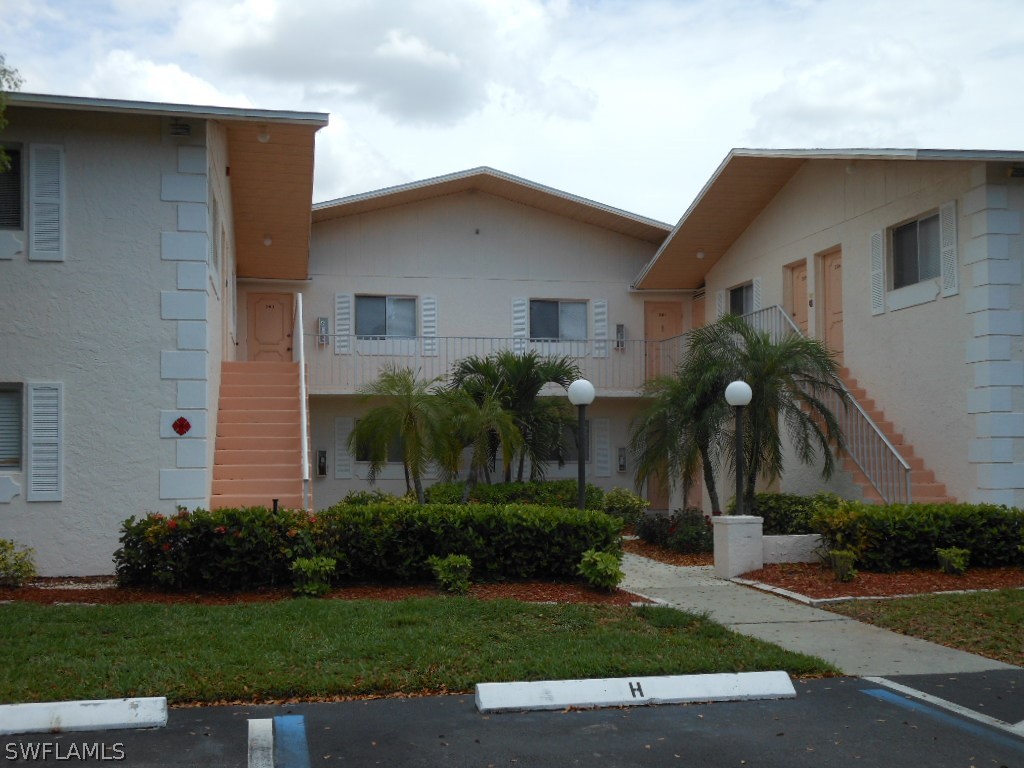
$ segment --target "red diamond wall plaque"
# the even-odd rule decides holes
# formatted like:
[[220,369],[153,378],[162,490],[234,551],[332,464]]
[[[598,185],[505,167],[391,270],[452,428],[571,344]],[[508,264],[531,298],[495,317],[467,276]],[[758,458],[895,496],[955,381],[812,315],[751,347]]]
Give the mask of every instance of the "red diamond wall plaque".
[[171,426],[175,433],[176,433],[180,436],[184,436],[192,428],[190,423],[185,417],[179,417]]

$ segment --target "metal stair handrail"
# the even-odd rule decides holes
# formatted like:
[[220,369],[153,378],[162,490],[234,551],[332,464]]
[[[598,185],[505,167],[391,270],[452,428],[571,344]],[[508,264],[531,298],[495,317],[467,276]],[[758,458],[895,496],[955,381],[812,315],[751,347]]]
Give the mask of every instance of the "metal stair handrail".
[[[833,393],[828,393],[823,399],[837,417],[845,439],[845,450],[886,504],[910,503],[912,499],[910,465],[850,392],[844,382],[840,381],[848,400],[848,407],[842,408],[840,398]],[[756,329],[768,332],[774,341],[792,333],[805,335],[786,311],[779,304],[743,315],[744,319]]]
[[301,475],[303,486],[303,505],[306,510],[312,511],[312,502],[309,451],[310,436],[309,431],[307,375],[305,353],[305,343],[303,323],[303,311],[302,294],[298,293],[296,297],[294,310],[292,347],[293,351],[293,361],[299,364],[300,395],[301,449],[301,458],[302,466]]

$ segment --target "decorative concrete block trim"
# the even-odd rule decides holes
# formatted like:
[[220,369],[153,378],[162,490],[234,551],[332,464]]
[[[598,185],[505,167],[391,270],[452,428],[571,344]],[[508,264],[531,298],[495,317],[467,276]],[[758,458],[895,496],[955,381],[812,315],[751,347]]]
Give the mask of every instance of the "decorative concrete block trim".
[[575,680],[566,680],[477,684],[475,691],[476,706],[481,714],[508,712],[630,706],[659,704],[703,703],[768,699],[796,698],[796,692],[787,673],[780,671],[731,673]]
[[199,262],[179,262],[177,265],[177,286],[178,290],[188,290],[192,291],[199,290],[205,291],[207,284],[207,279],[208,269],[207,264]]
[[1020,262],[1013,260],[1005,260],[987,259],[974,264],[972,268],[972,284],[976,286],[997,285],[1020,285],[1022,281],[1022,271]]
[[1024,335],[1024,311],[1014,310],[987,310],[973,314],[973,336],[978,337],[995,335],[1014,336]]
[[965,343],[965,355],[964,360],[967,364],[994,361],[1006,361],[1012,359],[1012,336],[991,335],[970,339]]
[[167,202],[185,202],[208,203],[208,184],[205,175],[195,174],[164,174],[161,178],[161,200]]
[[206,409],[208,406],[208,390],[206,381],[177,381],[177,407],[180,409]]
[[973,365],[974,381],[974,387],[1024,386],[1024,362],[1014,361],[994,361],[990,362],[978,363]]
[[978,487],[983,489],[1012,490],[1020,487],[1020,481],[1024,474],[1024,463],[991,463],[979,465],[977,469]]
[[178,172],[184,174],[200,174],[205,175],[207,171],[207,154],[205,146],[194,146],[186,145],[178,147]]
[[1009,438],[1024,437],[1024,413],[985,413],[976,415],[976,438],[999,437],[1005,437]]
[[821,536],[817,534],[807,535],[767,535],[762,537],[763,560],[764,564],[773,563],[819,562],[819,554],[823,546]]
[[989,310],[1007,310],[1011,308],[1010,285],[988,285],[970,288],[965,293],[964,311],[968,314]]
[[24,254],[24,242],[20,232],[0,232],[0,260],[12,260],[15,256]]
[[985,184],[969,190],[964,197],[963,210],[966,215],[971,215],[989,209],[1006,209],[1008,205],[1008,190],[1006,186]]
[[200,499],[204,497],[207,491],[207,470],[202,469],[160,469],[159,496],[161,500]]
[[762,538],[763,534],[763,518],[757,516],[734,515],[712,517],[714,533],[714,571],[716,576],[728,579],[743,573],[760,569],[764,563]]
[[20,485],[9,475],[0,475],[0,503],[7,504],[11,502],[14,497],[20,495],[21,491]]
[[207,296],[203,293],[192,291],[161,291],[161,318],[165,320],[207,320],[208,305]]
[[189,261],[208,262],[208,235],[204,232],[189,232],[163,231],[161,235],[161,259],[171,261]]
[[0,734],[6,735],[32,733],[45,733],[164,727],[167,722],[167,703],[165,697],[136,698],[0,705]]
[[207,380],[208,376],[208,353],[204,351],[166,351],[161,351],[161,379]]
[[209,344],[208,323],[205,321],[179,321],[177,325],[177,346],[179,350],[208,350]]
[[207,232],[209,214],[207,205],[202,203],[179,203],[177,206],[177,228],[179,232]]
[[1005,260],[1010,258],[1010,239],[1008,235],[992,234],[986,234],[970,239],[967,243],[965,250],[964,264],[971,264],[988,259]]
[[968,452],[968,461],[972,463],[1008,463],[1013,462],[1015,455],[1015,441],[1011,438],[976,438],[969,441]]
[[1021,233],[1020,214],[1016,211],[987,209],[971,216],[971,233],[974,237],[989,234],[1000,234],[1015,235]]
[[206,468],[207,464],[207,459],[208,443],[206,439],[196,439],[194,440],[179,440],[176,444],[176,468],[182,469],[195,468]]
[[1015,490],[977,489],[971,492],[969,502],[976,504],[992,504],[1003,505],[1013,507],[1019,507],[1024,506],[1019,497],[1024,495]]
[[983,387],[968,391],[968,413],[973,414],[999,412],[1009,412],[1013,410],[1013,387]]
[[[184,439],[189,440],[204,439],[208,437],[208,410],[161,410],[160,415],[160,437],[164,438],[180,440]],[[178,428],[174,429],[177,423]]]

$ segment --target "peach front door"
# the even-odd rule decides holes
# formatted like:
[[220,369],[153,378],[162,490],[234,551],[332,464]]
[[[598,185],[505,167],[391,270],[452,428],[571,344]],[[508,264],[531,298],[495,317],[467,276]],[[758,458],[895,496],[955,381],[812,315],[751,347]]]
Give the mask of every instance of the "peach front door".
[[664,355],[660,341],[679,336],[683,333],[682,303],[678,302],[662,302],[648,301],[643,304],[645,309],[646,377],[650,378],[671,373],[671,359],[670,350],[666,350]]
[[253,361],[275,361],[288,362],[292,361],[292,319],[294,298],[291,294],[273,293],[256,293],[249,296],[247,305],[248,317],[248,360]]
[[808,330],[808,301],[807,278],[807,265],[805,261],[789,268],[791,304],[790,313],[798,326],[806,336]]
[[842,270],[842,253],[838,250],[827,254],[822,257],[824,299],[822,309],[824,324],[824,341],[835,354],[838,361],[842,364],[844,347],[843,317]]

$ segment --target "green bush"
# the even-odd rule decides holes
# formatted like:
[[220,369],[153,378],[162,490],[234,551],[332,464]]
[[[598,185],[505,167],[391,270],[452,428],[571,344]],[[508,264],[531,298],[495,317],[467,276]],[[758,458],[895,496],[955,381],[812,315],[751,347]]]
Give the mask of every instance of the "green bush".
[[963,575],[967,569],[970,557],[970,551],[963,548],[953,547],[936,549],[936,554],[940,570],[944,573],[955,575]]
[[[555,480],[517,483],[479,484],[474,487],[469,499],[470,503],[497,504],[530,504],[576,508],[578,504],[578,480]],[[465,485],[461,482],[437,483],[426,490],[426,498],[429,503],[452,504],[461,504]],[[585,492],[585,508],[599,510],[603,508],[604,493],[600,488],[588,483]]]
[[397,496],[378,489],[372,491],[360,490],[353,490],[348,492],[340,503],[355,506],[364,506],[372,504],[392,504],[400,506],[416,503],[415,497],[411,498],[407,496]]
[[295,559],[319,556],[335,559],[334,579],[407,582],[430,579],[429,557],[457,552],[471,557],[477,579],[490,580],[547,578],[573,580],[577,563],[587,549],[619,553],[619,522],[600,511],[530,505],[407,505],[383,503],[359,505],[338,504],[313,516],[301,511],[283,510],[275,513],[263,508],[198,511],[169,518],[160,514],[125,520],[115,560],[119,582],[124,585],[151,585],[171,589],[245,589],[266,585],[293,583],[291,564]]
[[814,515],[813,526],[822,536],[829,549],[849,549],[856,553],[859,564],[867,571],[891,572],[902,569],[934,567],[936,549],[954,547],[971,550],[975,566],[988,567],[1024,564],[1020,547],[1024,537],[1024,512],[1002,506],[982,504],[914,504],[879,506],[842,500],[834,507],[820,510]]
[[857,574],[855,567],[857,557],[856,553],[850,550],[835,549],[828,553],[829,562],[834,573],[838,581],[845,582],[853,581]]
[[467,594],[471,585],[470,578],[472,571],[472,561],[470,557],[463,555],[453,555],[442,558],[434,556],[428,558],[428,564],[440,586],[444,591],[454,594]]
[[598,551],[592,549],[584,552],[578,567],[579,574],[583,576],[592,587],[608,591],[614,590],[624,577],[624,573],[620,566],[620,557],[610,553]]
[[621,520],[624,526],[631,526],[635,525],[651,503],[630,490],[616,487],[604,495],[603,508],[606,513]]
[[317,597],[324,595],[330,590],[330,583],[331,577],[336,567],[336,562],[333,558],[323,557],[314,557],[312,558],[297,558],[291,565],[291,571],[293,579],[293,589],[296,594],[304,596]]
[[[827,511],[836,507],[841,501],[839,496],[824,491],[811,496],[783,493],[760,493],[755,495],[754,510],[749,513],[763,518],[763,535],[802,535],[815,533],[812,523],[814,516],[820,511]],[[731,514],[735,509],[735,498],[729,502],[728,510]]]
[[714,547],[712,521],[704,515],[701,509],[694,508],[686,508],[667,515],[644,515],[636,525],[636,533],[644,542],[666,547],[680,553],[705,553],[712,552]]
[[30,548],[23,548],[19,551],[13,541],[0,538],[0,587],[19,587],[36,577],[36,570],[34,562],[34,551]]

